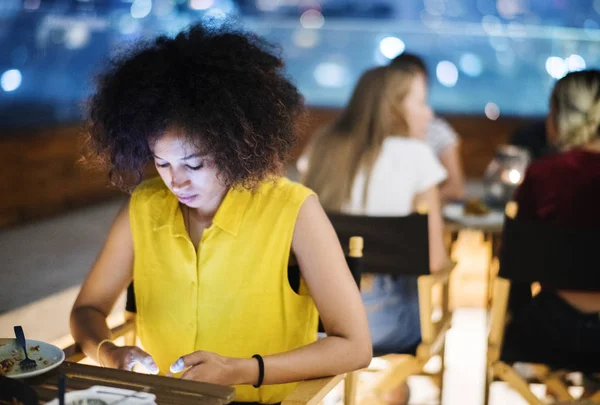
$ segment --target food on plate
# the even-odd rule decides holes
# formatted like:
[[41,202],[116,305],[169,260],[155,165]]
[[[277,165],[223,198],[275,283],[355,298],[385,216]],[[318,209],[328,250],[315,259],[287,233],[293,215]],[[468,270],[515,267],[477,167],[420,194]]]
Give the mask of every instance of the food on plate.
[[480,216],[486,215],[490,213],[489,207],[480,199],[469,199],[465,201],[464,207],[464,211],[465,215]]
[[0,375],[5,375],[13,369],[16,363],[17,362],[13,359],[7,359],[0,361]]

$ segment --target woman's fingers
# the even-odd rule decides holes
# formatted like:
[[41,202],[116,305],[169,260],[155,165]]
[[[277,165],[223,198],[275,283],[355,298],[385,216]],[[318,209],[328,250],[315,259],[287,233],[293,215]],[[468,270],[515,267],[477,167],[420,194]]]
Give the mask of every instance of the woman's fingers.
[[202,363],[206,361],[208,356],[207,357],[207,352],[201,351],[198,351],[191,353],[181,357],[175,362],[170,366],[170,373],[178,373],[186,369],[186,368],[194,366]]

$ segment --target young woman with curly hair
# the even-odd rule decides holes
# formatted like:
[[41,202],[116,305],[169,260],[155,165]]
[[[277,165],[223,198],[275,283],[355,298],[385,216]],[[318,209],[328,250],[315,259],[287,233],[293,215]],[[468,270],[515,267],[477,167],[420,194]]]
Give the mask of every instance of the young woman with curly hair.
[[[283,63],[260,38],[225,27],[220,29],[196,25],[172,38],[160,37],[117,59],[100,78],[89,109],[89,143],[94,153],[109,169],[112,182],[134,193],[118,215],[100,254],[82,288],[71,315],[71,332],[86,354],[106,366],[130,370],[137,361],[153,373],[183,373],[181,378],[236,386],[237,401],[275,403],[284,399],[297,381],[342,373],[368,365],[371,357],[371,345],[364,308],[335,233],[313,191],[279,176],[287,155],[296,140],[296,121],[303,111],[303,98],[282,73]],[[117,299],[133,278],[136,287],[137,329],[145,351],[137,347],[119,347],[110,342],[106,318]],[[298,261],[302,281],[295,291],[288,281],[288,261]],[[144,166],[153,161],[160,177],[141,182]],[[328,337],[316,341],[318,315],[323,323]],[[256,353],[264,359],[264,380],[259,388],[259,362]]]

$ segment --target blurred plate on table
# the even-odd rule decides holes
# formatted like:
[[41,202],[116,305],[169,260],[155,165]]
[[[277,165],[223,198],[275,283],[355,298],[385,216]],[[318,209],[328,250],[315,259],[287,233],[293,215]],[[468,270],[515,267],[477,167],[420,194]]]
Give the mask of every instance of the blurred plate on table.
[[501,227],[504,221],[504,211],[492,209],[489,213],[482,215],[470,215],[465,213],[464,205],[459,203],[452,203],[444,206],[442,210],[442,214],[445,219],[455,222],[465,227],[475,228],[494,227]]
[[[94,386],[86,390],[69,392],[65,394],[65,405],[110,405],[114,404],[125,405],[156,405],[156,395],[141,391],[136,391],[111,387],[101,386]],[[58,398],[46,403],[46,405],[59,405],[59,400]]]
[[57,367],[64,361],[65,357],[64,353],[60,348],[44,342],[33,340],[26,340],[29,358],[36,361],[37,365],[34,369],[22,370],[19,364],[24,358],[24,354],[16,339],[0,338],[0,373],[11,378],[26,378],[42,374]]

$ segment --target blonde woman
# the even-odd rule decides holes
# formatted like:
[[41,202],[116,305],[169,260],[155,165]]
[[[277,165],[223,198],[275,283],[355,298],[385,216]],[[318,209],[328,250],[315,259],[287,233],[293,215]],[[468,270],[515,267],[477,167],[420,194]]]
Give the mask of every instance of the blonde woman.
[[[429,208],[430,262],[433,270],[440,268],[447,259],[442,238],[442,222],[437,185],[445,179],[446,172],[422,138],[433,115],[427,103],[426,77],[419,69],[404,72],[388,67],[378,67],[367,71],[361,77],[347,106],[337,121],[316,138],[309,153],[308,167],[303,182],[316,191],[325,210],[361,215],[382,216],[402,216],[410,214],[420,202],[425,202]],[[376,351],[404,352],[413,348],[420,342],[419,312],[416,280],[379,275],[374,277],[371,290],[361,292],[367,308],[369,324],[374,347]]]
[[[460,154],[460,147],[459,136],[446,120],[436,116],[431,121],[427,129],[423,134],[425,142],[430,146],[441,163],[447,171],[447,179],[440,185],[439,190],[441,198],[447,200],[460,200],[465,198],[465,184],[464,176]],[[390,67],[404,71],[410,71],[417,69],[428,79],[427,67],[424,61],[419,56],[404,51],[390,62]]]
[[[556,83],[550,101],[550,112],[546,121],[548,140],[558,149],[559,153],[539,159],[528,168],[524,181],[516,193],[515,198],[519,205],[518,218],[532,219],[570,228],[600,231],[600,70],[589,70],[569,74]],[[532,299],[529,286],[525,286],[520,295],[517,289],[511,297],[512,322],[507,327],[503,356],[507,359],[525,359],[536,361],[576,364],[584,369],[587,363],[597,370],[600,356],[600,292],[568,291],[557,291],[548,286],[542,286],[542,292]],[[594,264],[590,262],[590,271],[595,271]]]

